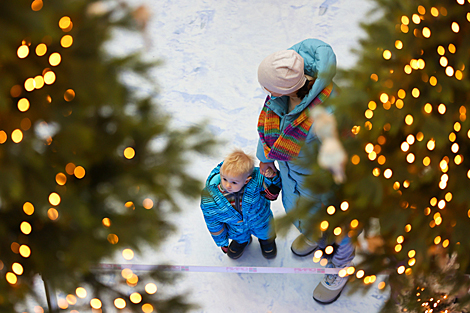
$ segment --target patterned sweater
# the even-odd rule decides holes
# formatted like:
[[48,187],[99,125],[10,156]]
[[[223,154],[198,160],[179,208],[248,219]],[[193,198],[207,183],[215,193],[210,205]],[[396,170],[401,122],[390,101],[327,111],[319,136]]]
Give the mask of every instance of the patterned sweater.
[[279,174],[270,179],[265,177],[259,172],[259,168],[255,168],[251,176],[252,178],[243,188],[240,207],[241,213],[236,210],[222,193],[218,187],[221,181],[220,176],[220,168],[223,163],[220,163],[217,167],[212,170],[206,182],[206,187],[203,189],[201,199],[201,207],[207,227],[213,238],[217,246],[228,246],[230,239],[235,240],[240,243],[247,242],[252,235],[264,240],[274,237],[274,230],[271,224],[273,216],[270,206],[270,200],[275,200],[279,194],[281,183]]

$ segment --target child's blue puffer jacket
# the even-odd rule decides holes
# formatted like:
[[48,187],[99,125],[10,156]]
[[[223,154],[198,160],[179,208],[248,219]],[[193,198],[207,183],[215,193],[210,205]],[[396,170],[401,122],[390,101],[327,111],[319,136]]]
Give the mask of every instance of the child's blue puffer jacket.
[[264,195],[264,190],[271,185],[274,184],[281,188],[279,173],[271,179],[265,177],[259,172],[259,168],[256,167],[251,175],[252,179],[245,185],[242,202],[242,210],[243,216],[234,208],[219,190],[218,187],[221,181],[220,174],[220,168],[223,162],[211,171],[206,183],[206,185],[202,192],[201,201],[201,207],[207,227],[213,238],[217,246],[228,246],[230,239],[235,240],[240,243],[247,242],[252,235],[264,240],[274,237],[274,230],[271,224],[273,216],[270,206],[270,202]]

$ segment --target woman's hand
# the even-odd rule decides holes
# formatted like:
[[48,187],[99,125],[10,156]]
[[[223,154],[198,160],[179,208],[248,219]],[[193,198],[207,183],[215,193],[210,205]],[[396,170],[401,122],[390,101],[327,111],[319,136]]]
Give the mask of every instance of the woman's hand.
[[261,174],[268,178],[271,178],[275,176],[277,171],[276,166],[275,168],[274,162],[267,162],[269,163],[260,162],[260,164],[259,166]]

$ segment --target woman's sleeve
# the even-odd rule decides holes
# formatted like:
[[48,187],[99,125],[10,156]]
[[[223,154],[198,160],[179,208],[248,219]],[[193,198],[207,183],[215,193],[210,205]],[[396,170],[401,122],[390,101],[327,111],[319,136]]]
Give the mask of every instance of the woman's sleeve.
[[273,162],[275,161],[270,159],[269,159],[265,156],[264,152],[264,148],[262,143],[260,139],[259,138],[258,142],[256,155],[260,162],[266,163]]

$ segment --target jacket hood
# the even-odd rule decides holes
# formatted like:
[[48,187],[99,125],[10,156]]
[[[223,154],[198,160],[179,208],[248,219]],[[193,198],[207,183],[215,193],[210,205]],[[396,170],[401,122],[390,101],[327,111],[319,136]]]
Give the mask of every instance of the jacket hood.
[[223,163],[224,162],[221,162],[212,170],[207,179],[206,182],[205,186],[207,187],[211,185],[217,185],[221,182],[220,175],[220,169]]

